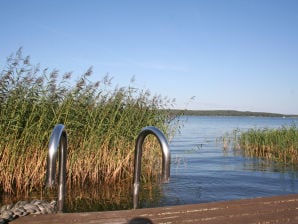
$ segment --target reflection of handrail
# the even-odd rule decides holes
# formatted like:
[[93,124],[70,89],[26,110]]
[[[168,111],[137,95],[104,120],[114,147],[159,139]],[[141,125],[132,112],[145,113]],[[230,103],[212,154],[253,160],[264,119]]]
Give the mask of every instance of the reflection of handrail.
[[133,205],[134,209],[136,209],[138,204],[139,186],[140,182],[141,164],[142,150],[142,146],[147,135],[151,134],[155,135],[159,142],[162,150],[162,182],[165,183],[169,182],[170,172],[170,152],[168,144],[166,138],[160,130],[155,127],[151,126],[146,126],[148,127],[143,128],[139,134],[136,141],[135,151],[134,170],[134,175],[133,180],[134,178],[133,187]]
[[52,188],[55,185],[56,168],[58,149],[59,146],[59,170],[58,193],[58,201],[57,208],[58,212],[62,212],[64,203],[65,195],[66,174],[67,148],[67,135],[64,126],[65,125],[59,124],[54,127],[52,134],[50,138],[49,147],[49,151],[47,159],[46,182],[46,187]]

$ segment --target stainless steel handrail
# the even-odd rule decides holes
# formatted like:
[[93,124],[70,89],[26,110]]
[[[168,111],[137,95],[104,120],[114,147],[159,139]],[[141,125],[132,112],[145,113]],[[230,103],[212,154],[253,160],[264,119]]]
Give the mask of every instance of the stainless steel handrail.
[[67,148],[67,136],[64,125],[60,124],[59,124],[54,127],[49,143],[49,152],[47,158],[46,182],[46,187],[51,188],[55,185],[56,167],[58,151],[58,147],[59,149],[59,168],[58,195],[57,211],[62,213],[64,204],[65,197],[66,175]]
[[139,186],[140,184],[141,163],[142,151],[142,147],[145,139],[147,135],[152,134],[157,138],[161,147],[162,151],[162,180],[161,178],[162,183],[166,183],[169,182],[170,174],[170,163],[171,157],[169,148],[168,143],[165,136],[164,135],[159,129],[153,126],[146,126],[148,127],[143,128],[139,134],[136,141],[135,152],[134,168],[133,187],[133,208],[136,209],[138,205]]

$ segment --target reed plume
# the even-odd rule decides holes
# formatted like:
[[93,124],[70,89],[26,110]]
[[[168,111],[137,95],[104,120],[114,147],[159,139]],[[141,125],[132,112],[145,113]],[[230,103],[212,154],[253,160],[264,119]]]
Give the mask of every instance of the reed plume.
[[[133,166],[134,144],[137,135],[143,126],[152,125],[158,127],[167,135],[171,132],[168,120],[172,120],[167,109],[171,101],[160,96],[153,95],[147,90],[141,90],[131,86],[125,87],[113,87],[110,76],[106,75],[100,80],[95,82],[91,81],[92,68],[89,69],[75,81],[71,78],[73,73],[65,73],[61,77],[58,70],[41,69],[39,65],[32,65],[29,56],[24,57],[21,48],[15,53],[8,57],[5,67],[1,70],[0,77],[0,181],[0,192],[15,193],[27,193],[43,188],[45,171],[48,142],[53,128],[56,124],[60,123],[65,125],[69,138],[69,146],[67,168],[67,179],[68,187],[81,186],[87,184],[118,183],[131,178]],[[142,176],[148,180],[159,172],[154,171],[155,164],[161,163],[155,156],[159,146],[155,141],[150,141],[145,144],[155,150],[148,150],[143,166],[148,168],[143,170],[148,172]]]

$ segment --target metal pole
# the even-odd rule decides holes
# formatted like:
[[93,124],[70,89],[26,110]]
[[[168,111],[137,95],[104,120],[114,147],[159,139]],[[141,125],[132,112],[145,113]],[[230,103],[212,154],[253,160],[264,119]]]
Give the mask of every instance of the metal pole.
[[166,138],[162,132],[157,128],[153,126],[148,126],[144,128],[143,128],[139,134],[136,141],[135,152],[134,168],[133,187],[133,208],[136,209],[138,205],[139,186],[140,184],[141,163],[142,151],[142,147],[145,139],[147,135],[152,134],[157,138],[161,147],[162,151],[162,183],[166,183],[169,182],[170,174],[170,161],[171,159],[169,147]]
[[46,182],[46,187],[52,188],[55,184],[56,168],[58,149],[59,148],[59,169],[58,173],[59,177],[58,186],[58,204],[57,208],[58,212],[62,212],[63,210],[64,203],[65,197],[66,175],[67,148],[67,136],[64,125],[60,124],[59,124],[54,127],[49,143],[49,152],[47,158]]

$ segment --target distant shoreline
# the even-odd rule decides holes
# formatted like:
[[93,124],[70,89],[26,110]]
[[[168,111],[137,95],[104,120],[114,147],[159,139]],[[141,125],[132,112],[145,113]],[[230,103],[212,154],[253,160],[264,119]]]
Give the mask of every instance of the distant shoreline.
[[241,111],[231,110],[189,110],[171,109],[172,113],[176,115],[183,114],[181,115],[200,116],[248,116],[267,117],[293,117],[297,118],[298,116],[298,114],[294,115],[274,113],[262,112]]

